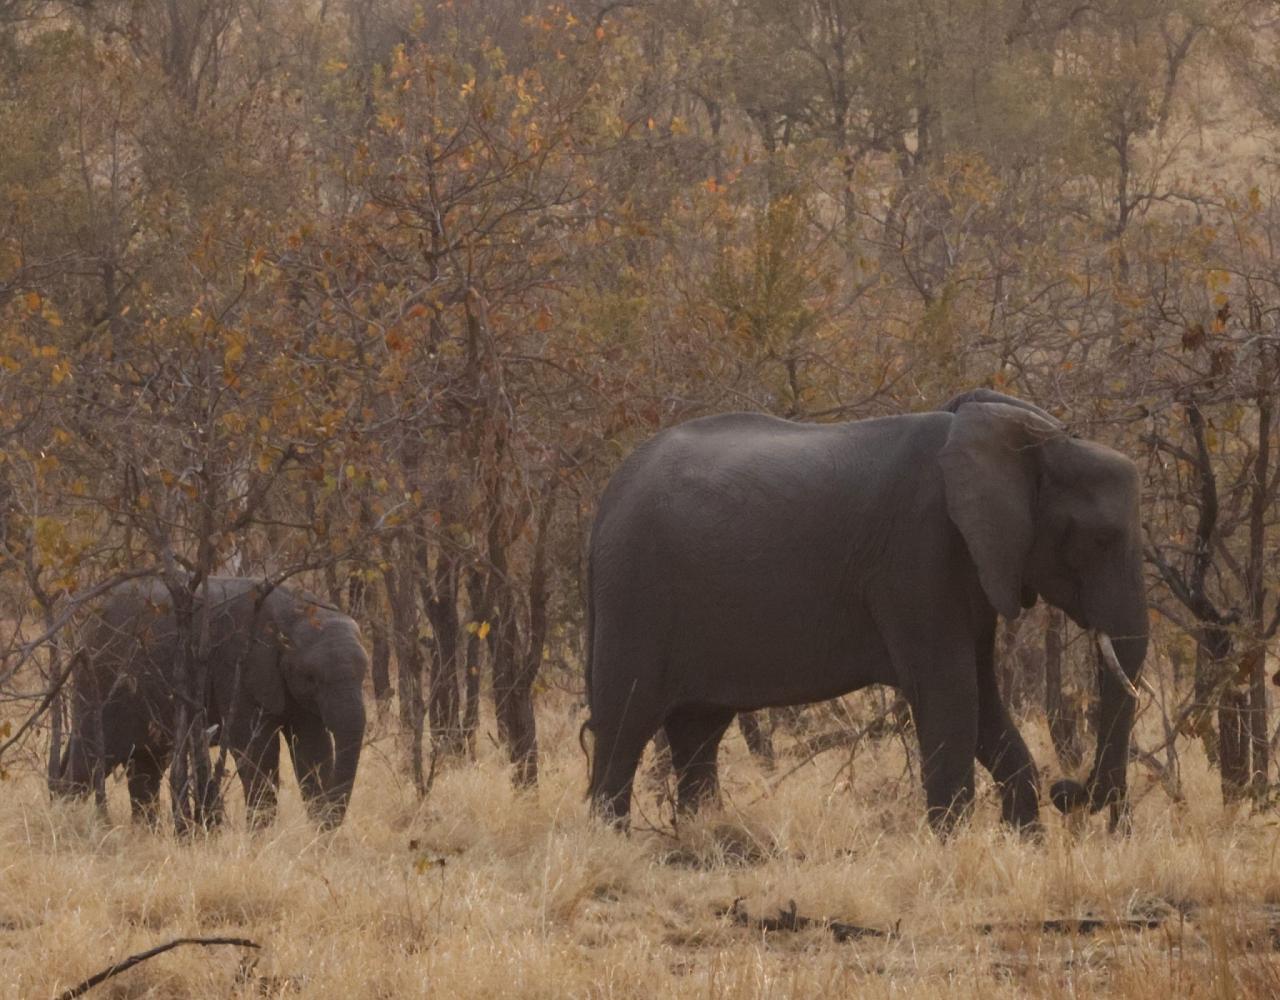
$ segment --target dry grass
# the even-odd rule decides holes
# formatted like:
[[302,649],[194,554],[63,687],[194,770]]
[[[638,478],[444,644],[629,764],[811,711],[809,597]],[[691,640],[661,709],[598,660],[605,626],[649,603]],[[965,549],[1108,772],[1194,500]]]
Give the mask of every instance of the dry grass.
[[[836,751],[783,780],[762,773],[734,733],[725,744],[727,807],[672,835],[669,825],[622,836],[592,825],[582,800],[584,771],[571,712],[547,710],[542,717],[543,783],[534,795],[513,791],[496,749],[487,748],[480,766],[448,770],[420,806],[394,767],[394,740],[376,739],[365,760],[349,820],[336,834],[317,836],[305,823],[294,787],[286,791],[280,823],[262,835],[235,828],[194,844],[99,820],[87,806],[50,806],[35,775],[10,775],[0,818],[0,995],[51,996],[118,958],[180,935],[241,934],[265,946],[248,960],[235,948],[176,950],[102,985],[94,995],[124,997],[330,996],[715,997],[1109,996],[1116,997],[1272,996],[1280,991],[1280,962],[1270,926],[1280,920],[1280,868],[1274,819],[1225,815],[1203,758],[1185,761],[1191,805],[1177,811],[1158,789],[1141,798],[1130,839],[1111,839],[1098,819],[1075,838],[1052,816],[1044,843],[1026,843],[1000,830],[990,786],[984,785],[974,822],[946,845],[920,827],[921,797],[894,740],[860,750],[853,765]],[[822,927],[763,933],[719,913],[739,897],[751,916],[773,915],[793,899],[799,913],[898,931],[897,936],[838,942]],[[1043,933],[1041,920],[1083,915],[1163,918],[1155,930],[1105,929],[1093,934]],[[112,815],[128,815],[122,786],[115,785]],[[640,802],[651,820],[660,811],[649,787]],[[1053,759],[1040,738],[1036,758]]]

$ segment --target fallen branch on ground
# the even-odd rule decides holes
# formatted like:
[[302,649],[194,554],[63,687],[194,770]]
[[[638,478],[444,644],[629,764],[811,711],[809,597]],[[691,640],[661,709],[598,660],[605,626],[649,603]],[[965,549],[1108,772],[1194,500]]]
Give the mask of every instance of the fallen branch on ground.
[[796,901],[790,900],[788,909],[779,909],[777,918],[769,917],[752,918],[742,906],[742,898],[737,898],[730,907],[719,909],[719,915],[728,916],[737,924],[765,931],[797,931],[811,927],[818,927],[828,930],[838,943],[866,937],[891,937],[897,934],[897,926],[888,931],[865,927],[827,918],[812,918],[797,914]]
[[1041,933],[1080,934],[1091,934],[1108,929],[1141,930],[1157,929],[1163,925],[1163,920],[1158,918],[1130,918],[1108,919],[1085,917],[1081,918],[1051,918],[1039,922],[998,924],[992,923],[978,925],[977,930],[983,934],[990,934],[999,931],[1033,931]]
[[[837,942],[843,942],[867,937],[894,938],[899,936],[901,922],[896,922],[891,930],[875,929],[826,918],[809,917],[798,914],[795,900],[789,901],[788,907],[779,910],[777,917],[752,917],[742,905],[744,899],[736,898],[730,907],[722,907],[716,912],[721,916],[728,916],[738,925],[768,932],[788,931],[794,932],[813,927],[829,930]],[[1088,935],[1109,929],[1126,930],[1150,930],[1162,927],[1165,921],[1159,917],[1106,919],[1094,917],[1052,918],[1037,922],[986,923],[977,925],[977,932],[986,935],[998,932],[1027,932]]]
[[239,938],[221,937],[195,938],[187,937],[174,940],[128,957],[112,965],[58,996],[57,1000],[71,1000],[82,995],[101,983],[149,959],[181,945],[192,944],[204,946],[227,945],[257,949],[262,947],[251,940]]

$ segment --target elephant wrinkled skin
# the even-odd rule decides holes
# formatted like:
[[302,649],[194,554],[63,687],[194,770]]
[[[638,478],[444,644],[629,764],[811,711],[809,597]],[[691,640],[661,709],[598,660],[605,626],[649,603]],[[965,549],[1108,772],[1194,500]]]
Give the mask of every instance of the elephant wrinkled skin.
[[[307,594],[277,586],[260,601],[260,580],[214,577],[208,581],[210,638],[208,720],[235,760],[253,825],[272,821],[279,782],[279,739],[285,737],[308,811],[322,826],[337,826],[344,817],[357,770],[365,724],[362,685],[368,662],[355,621]],[[170,593],[160,581],[144,580],[115,590],[89,627],[73,691],[71,731],[59,790],[72,795],[89,793],[95,762],[101,758],[106,775],[123,765],[135,815],[153,817],[163,774],[172,755],[175,700],[172,678],[180,654]],[[101,699],[103,747],[97,745],[94,707]]]
[[[1034,763],[998,694],[992,654],[997,614],[1012,618],[1039,596],[1065,611],[1078,624],[1109,636],[1125,677],[1137,679],[1148,643],[1136,466],[1105,446],[1069,437],[1060,423],[1032,405],[981,389],[956,398],[942,411],[827,425],[806,425],[748,413],[696,419],[658,434],[624,461],[601,497],[591,539],[588,572],[588,729],[593,735],[588,792],[598,815],[626,823],[634,774],[644,745],[660,726],[667,731],[682,811],[717,793],[716,753],[724,730],[736,712],[829,699],[874,683],[897,686],[911,703],[920,744],[929,820],[943,831],[973,800],[975,757],[999,783],[1004,820],[1025,830],[1039,827],[1039,784]],[[1123,800],[1134,702],[1115,673],[1100,672],[1101,704],[1095,762],[1084,785],[1060,781],[1052,795],[1059,807],[1098,807]]]

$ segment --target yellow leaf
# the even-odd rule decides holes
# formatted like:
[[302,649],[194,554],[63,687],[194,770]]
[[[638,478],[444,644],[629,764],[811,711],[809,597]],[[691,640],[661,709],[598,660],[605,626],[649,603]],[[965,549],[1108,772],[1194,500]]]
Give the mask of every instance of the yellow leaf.
[[228,331],[227,338],[227,345],[224,350],[224,365],[229,367],[240,361],[244,354],[247,338],[242,334],[235,331]]
[[476,633],[480,639],[485,639],[492,629],[488,621],[484,621],[479,625]]
[[29,291],[25,296],[25,304],[28,311],[34,313],[39,311],[41,304],[41,297],[39,293],[35,291]]
[[269,472],[273,465],[273,460],[270,454],[266,452],[259,453],[257,461],[257,466],[260,472],[265,473]]
[[65,359],[54,366],[51,373],[51,379],[54,385],[60,384],[70,375],[70,364]]

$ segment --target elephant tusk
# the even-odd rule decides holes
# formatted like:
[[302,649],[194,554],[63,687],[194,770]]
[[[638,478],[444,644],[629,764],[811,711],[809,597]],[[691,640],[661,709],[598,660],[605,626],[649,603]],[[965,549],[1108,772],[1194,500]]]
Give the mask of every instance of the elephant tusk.
[[1138,690],[1124,672],[1119,661],[1110,638],[1104,632],[1098,632],[1096,635],[1103,662],[1119,682],[1129,696],[1136,701],[1140,698]]

